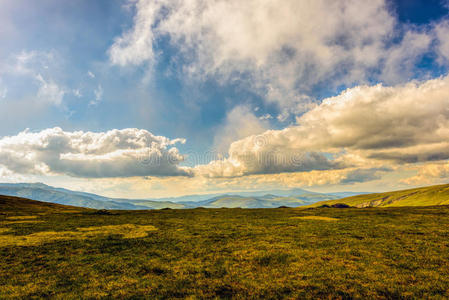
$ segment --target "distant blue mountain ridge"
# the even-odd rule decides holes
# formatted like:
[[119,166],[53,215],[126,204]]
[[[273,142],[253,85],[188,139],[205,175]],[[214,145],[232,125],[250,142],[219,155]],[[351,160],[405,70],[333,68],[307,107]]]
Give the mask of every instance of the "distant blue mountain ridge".
[[365,193],[359,193],[347,192],[326,194],[313,192],[298,188],[285,190],[251,191],[223,194],[190,195],[178,197],[145,199],[134,199],[110,198],[90,193],[75,191],[49,186],[42,183],[0,183],[0,195],[16,196],[46,202],[82,207],[98,209],[119,210],[135,210],[158,209],[166,208],[179,209],[202,207],[211,208],[227,207],[256,208],[273,208],[282,206],[295,207],[311,204],[318,201],[331,200],[352,196]]

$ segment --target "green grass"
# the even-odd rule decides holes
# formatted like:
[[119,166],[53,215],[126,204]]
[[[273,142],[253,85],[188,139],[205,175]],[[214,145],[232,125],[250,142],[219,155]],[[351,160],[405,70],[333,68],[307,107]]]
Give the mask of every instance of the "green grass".
[[390,207],[413,206],[426,206],[445,205],[449,205],[449,184],[439,185],[391,192],[360,195],[341,199],[324,201],[318,202],[306,207],[317,207],[323,205],[330,205],[340,203],[348,204],[348,205],[356,207]]
[[[348,209],[321,208],[305,209],[208,209],[141,211],[114,211],[111,215],[100,214],[93,210],[79,209],[12,198],[0,198],[0,236],[14,236],[14,240],[24,236],[44,236],[53,232],[66,238],[55,240],[44,240],[28,245],[11,244],[0,247],[0,298],[39,298],[46,297],[62,299],[97,298],[237,298],[341,298],[449,298],[449,206]],[[145,230],[135,237],[124,235],[120,230],[124,227]],[[74,233],[93,233],[81,238]],[[24,223],[31,220],[42,222]],[[104,233],[97,232],[104,227]]]

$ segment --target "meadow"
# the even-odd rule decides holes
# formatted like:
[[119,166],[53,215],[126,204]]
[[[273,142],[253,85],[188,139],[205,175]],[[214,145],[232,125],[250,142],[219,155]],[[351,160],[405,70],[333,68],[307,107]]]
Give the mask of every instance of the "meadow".
[[404,299],[449,297],[449,206],[369,208],[344,208],[210,209],[131,211],[100,211],[62,206],[10,197],[0,198],[0,298],[37,298],[48,297],[58,299],[99,298],[187,298],[191,299],[208,298],[335,298],[340,299],[363,298]]

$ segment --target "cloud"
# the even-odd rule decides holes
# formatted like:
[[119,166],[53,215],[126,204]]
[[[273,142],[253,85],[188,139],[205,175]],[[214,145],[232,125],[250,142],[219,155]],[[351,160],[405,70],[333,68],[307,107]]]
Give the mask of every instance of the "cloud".
[[6,168],[2,166],[0,166],[0,180],[3,182],[13,182],[11,183],[18,182],[22,182],[26,181],[27,178],[24,176],[12,172]]
[[[304,172],[283,173],[271,174],[260,174],[241,177],[212,178],[208,177],[195,177],[188,180],[192,181],[192,185],[196,184],[200,187],[212,188],[225,191],[234,190],[265,190],[283,188],[289,188],[318,186],[341,185],[339,184],[350,185],[368,181],[377,180],[390,169],[374,168],[346,168],[348,169],[324,170],[316,170]],[[201,179],[200,183],[195,183]]]
[[380,84],[375,86],[361,86],[347,90],[335,97],[325,99],[322,104],[297,119],[298,126],[286,130],[290,134],[296,134],[302,137],[301,145],[315,149],[320,148],[336,149],[343,148],[366,151],[370,154],[381,153],[388,157],[388,153],[392,153],[391,160],[395,159],[394,153],[422,154],[425,146],[443,150],[441,146],[449,139],[449,112],[447,108],[449,103],[449,76],[439,78],[422,82],[413,82],[403,85],[387,87]]
[[[54,51],[21,51],[18,55],[13,55],[2,70],[0,70],[0,76],[3,71],[8,76],[18,77],[21,79],[13,78],[19,82],[20,82],[24,79],[31,79],[38,84],[35,99],[40,101],[40,103],[45,103],[57,106],[61,106],[64,96],[68,92],[61,84],[54,80],[55,74],[58,70],[61,63],[58,54]],[[0,84],[0,97],[6,97],[6,88],[2,90]]]
[[7,95],[8,91],[7,87],[4,85],[2,80],[0,77],[0,99],[5,99]]
[[264,132],[269,128],[269,124],[265,121],[256,117],[248,106],[242,105],[234,107],[231,111],[228,112],[224,123],[217,132],[214,138],[214,144],[217,151],[222,152],[226,152],[232,142],[246,137]]
[[79,89],[73,89],[72,91],[73,95],[77,97],[77,98],[81,98],[83,96],[81,90]]
[[94,90],[95,99],[90,101],[89,104],[89,106],[95,106],[99,104],[103,97],[103,93],[104,93],[103,89],[101,85],[97,85],[99,86]]
[[259,119],[262,120],[268,120],[273,119],[272,115],[268,114],[267,114],[260,116]]
[[188,170],[178,166],[185,159],[174,145],[178,143],[184,143],[182,139],[170,139],[160,136],[156,136],[145,130],[133,129],[113,130],[99,133],[78,131],[74,132],[67,132],[57,127],[35,133],[24,131],[15,136],[0,138],[0,166],[18,174],[63,174],[76,177],[91,177],[95,178],[108,177],[157,176],[190,176]]
[[429,163],[414,167],[418,171],[416,175],[402,180],[403,183],[410,185],[434,184],[442,181],[446,183],[449,176],[449,164],[446,160],[445,162],[435,163]]
[[438,44],[437,49],[440,59],[445,63],[449,63],[449,41],[447,37],[449,36],[449,20],[445,20],[435,26],[435,32],[438,40]]
[[387,172],[392,171],[391,169],[387,168],[370,168],[366,169],[360,168],[362,169],[357,169],[349,171],[346,175],[346,178],[342,179],[339,183],[344,184],[348,184],[364,182],[380,179],[381,179],[383,173]]
[[154,36],[152,28],[156,20],[157,14],[160,12],[161,8],[158,1],[134,1],[134,0],[129,3],[135,3],[137,12],[134,18],[134,24],[133,28],[114,40],[114,44],[109,48],[109,55],[112,63],[123,66],[130,64],[131,65],[137,65],[146,62],[152,62],[154,58],[153,45]]
[[28,75],[34,77],[48,69],[55,67],[55,65],[59,64],[59,57],[55,51],[22,51],[18,54],[13,56],[11,62],[7,66],[7,70],[12,73],[20,75]]
[[66,93],[64,89],[59,86],[54,82],[52,80],[48,81],[44,80],[44,79],[40,73],[36,77],[37,80],[40,84],[40,86],[37,94],[37,98],[45,102],[47,102],[51,103],[55,105],[61,105],[63,98],[65,94]]
[[5,87],[1,87],[0,90],[0,98],[5,99],[7,95],[8,89]]
[[[300,152],[290,151],[287,149],[277,150],[277,147],[264,148],[263,150],[259,150],[257,146],[252,148],[240,149],[234,152],[230,151],[229,157],[222,160],[215,160],[206,165],[200,165],[195,167],[196,173],[202,176],[211,177],[236,177],[257,174],[274,174],[284,172],[305,172],[315,170],[324,170],[337,169],[342,167],[340,163],[329,160],[323,153],[317,152]],[[231,149],[237,144],[233,142]]]
[[348,89],[339,95],[325,100],[313,109],[297,118],[297,125],[281,130],[270,130],[258,135],[250,136],[232,143],[229,149],[227,158],[196,167],[198,173],[213,177],[227,177],[284,172],[337,169],[355,167],[380,167],[384,165],[397,165],[449,159],[449,76],[421,82],[416,82],[388,87],[382,85],[364,86]]
[[121,66],[157,62],[157,39],[167,37],[176,50],[174,55],[181,55],[182,69],[193,78],[205,79],[211,77],[221,81],[238,81],[245,87],[262,95],[266,101],[277,103],[283,113],[278,118],[283,121],[288,113],[299,114],[313,107],[314,100],[309,97],[314,89],[324,84],[332,89],[342,85],[349,86],[366,82],[374,78],[392,84],[408,81],[413,72],[414,67],[424,53],[428,52],[433,38],[431,33],[417,31],[413,28],[400,27],[385,0],[375,0],[367,3],[356,0],[286,0],[281,3],[275,0],[217,1],[194,0],[188,1],[174,0],[131,0],[130,4],[136,7],[133,27],[117,38],[109,50],[111,62]]
[[432,34],[424,32],[407,31],[400,43],[386,50],[385,61],[381,74],[381,78],[384,83],[391,84],[400,83],[414,76],[413,72],[416,64],[429,49],[432,41]]

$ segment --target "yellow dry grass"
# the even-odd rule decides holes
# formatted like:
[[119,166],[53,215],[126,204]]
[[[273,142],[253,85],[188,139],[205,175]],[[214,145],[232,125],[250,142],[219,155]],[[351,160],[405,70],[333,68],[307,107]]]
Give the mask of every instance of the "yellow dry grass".
[[17,220],[15,221],[4,221],[3,224],[15,224],[32,223],[41,223],[45,221],[37,220]]
[[300,217],[292,217],[292,219],[312,220],[327,221],[339,221],[337,220],[339,219],[335,218],[320,216],[302,216]]
[[106,226],[90,227],[78,228],[78,230],[89,236],[89,235],[114,234],[118,234],[123,235],[123,238],[139,238],[147,236],[147,231],[153,231],[158,229],[151,225],[143,225],[125,224],[123,225],[112,225]]
[[14,216],[8,217],[5,219],[12,220],[26,220],[35,219],[38,217],[36,216],[30,215],[32,216]]
[[8,228],[0,228],[0,234],[2,234],[9,231],[11,230]]
[[11,216],[6,218],[7,221],[1,222],[4,224],[12,224],[31,223],[40,223],[44,221],[39,220],[35,220],[39,217],[34,215],[29,215],[27,216]]
[[[82,240],[99,236],[114,235],[122,235],[123,238],[139,238],[147,236],[147,232],[157,230],[157,228],[151,225],[144,225],[125,224],[121,225],[115,225],[77,228],[77,231],[58,231],[60,232],[51,231],[39,232],[24,236],[8,235],[0,235],[0,247],[9,246],[34,246],[55,241],[64,240],[74,240],[72,239]],[[7,228],[0,228],[0,234],[6,232]]]

